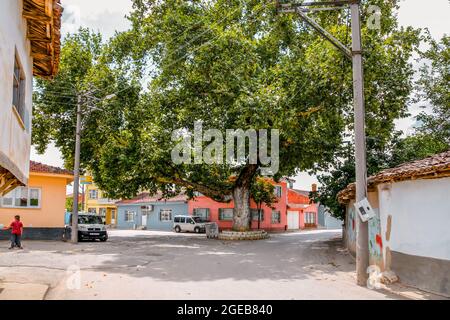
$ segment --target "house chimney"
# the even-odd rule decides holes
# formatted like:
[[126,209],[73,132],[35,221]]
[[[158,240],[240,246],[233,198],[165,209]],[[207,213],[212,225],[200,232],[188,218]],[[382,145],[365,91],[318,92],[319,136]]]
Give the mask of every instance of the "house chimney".
[[317,184],[312,184],[312,192],[316,192],[317,190]]

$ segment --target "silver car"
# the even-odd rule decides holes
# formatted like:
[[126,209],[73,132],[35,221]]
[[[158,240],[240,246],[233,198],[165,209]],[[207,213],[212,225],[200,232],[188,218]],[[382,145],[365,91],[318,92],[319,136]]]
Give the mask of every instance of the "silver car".
[[180,232],[184,231],[187,232],[204,233],[205,231],[205,223],[200,217],[194,216],[183,215],[179,215],[174,217],[174,221],[173,228],[176,232]]

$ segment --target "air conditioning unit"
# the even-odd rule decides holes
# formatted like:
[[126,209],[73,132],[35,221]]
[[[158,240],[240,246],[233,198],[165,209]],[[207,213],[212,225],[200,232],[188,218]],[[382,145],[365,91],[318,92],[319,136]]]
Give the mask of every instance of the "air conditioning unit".
[[144,206],[141,206],[141,210],[152,211],[153,211],[153,205],[148,205]]

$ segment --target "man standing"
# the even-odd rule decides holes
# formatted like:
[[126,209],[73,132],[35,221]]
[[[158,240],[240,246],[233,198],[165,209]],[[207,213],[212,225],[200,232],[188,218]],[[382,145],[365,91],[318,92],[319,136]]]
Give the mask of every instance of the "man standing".
[[20,216],[16,214],[15,219],[12,223],[11,223],[9,227],[5,227],[4,230],[7,230],[12,229],[11,238],[11,247],[8,249],[13,249],[16,245],[19,249],[23,249],[22,245],[21,244],[21,238],[23,231],[23,225],[21,221],[20,220]]

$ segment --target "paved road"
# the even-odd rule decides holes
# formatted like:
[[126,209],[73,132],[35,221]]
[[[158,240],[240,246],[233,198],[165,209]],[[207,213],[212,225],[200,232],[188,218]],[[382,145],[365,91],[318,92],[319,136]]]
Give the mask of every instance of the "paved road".
[[204,235],[185,234],[145,231],[112,231],[108,243],[81,243],[75,246],[69,243],[36,241],[25,243],[25,251],[7,251],[7,242],[0,242],[0,283],[43,284],[49,287],[44,299],[397,299],[400,297],[384,291],[375,291],[355,285],[354,261],[341,246],[340,231],[316,231],[276,234],[267,240],[258,241],[226,242],[206,239]]

